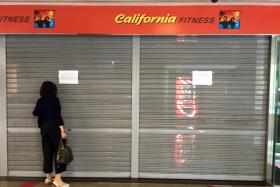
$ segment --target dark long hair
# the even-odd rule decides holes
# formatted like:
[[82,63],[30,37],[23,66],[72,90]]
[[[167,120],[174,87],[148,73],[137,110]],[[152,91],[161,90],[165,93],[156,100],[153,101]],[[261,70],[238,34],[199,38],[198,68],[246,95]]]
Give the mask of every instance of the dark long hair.
[[44,81],[41,86],[40,91],[40,96],[57,96],[57,87],[53,82],[49,81]]

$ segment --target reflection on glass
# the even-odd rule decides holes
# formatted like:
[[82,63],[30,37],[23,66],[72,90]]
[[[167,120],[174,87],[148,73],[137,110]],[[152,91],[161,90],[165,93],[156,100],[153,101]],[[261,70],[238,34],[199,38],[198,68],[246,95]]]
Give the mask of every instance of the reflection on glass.
[[178,134],[175,139],[174,150],[174,162],[176,167],[178,167],[185,163],[186,163],[191,160],[192,155],[193,157],[192,151],[194,147],[195,139],[196,141],[196,136],[195,134],[187,135]]
[[[280,131],[279,133],[280,129],[279,127],[280,123],[280,116],[278,112],[277,117],[278,115],[278,119],[277,123],[276,128],[275,130],[277,131],[276,135],[275,152],[274,159],[275,157],[274,168],[274,184],[276,185],[280,185]],[[280,103],[280,97],[278,100],[278,103]],[[278,109],[279,111],[279,107],[278,105]],[[279,80],[279,77],[278,78]]]
[[277,114],[276,115],[277,121],[275,127],[276,134],[275,141],[275,149],[274,159],[275,157],[274,164],[274,184],[276,185],[280,185],[280,63],[279,59],[280,51],[280,41],[278,37],[277,49],[278,63],[277,75],[278,87],[278,98],[277,102],[276,107]]
[[192,36],[178,35],[176,38],[176,42],[179,43],[197,43],[198,42],[198,38],[196,36]]
[[7,68],[7,92],[10,93],[17,93],[18,90],[17,85],[18,87],[17,82],[17,69],[16,64],[9,64]]
[[[176,114],[179,119],[185,120],[189,118],[193,118],[197,114],[196,93],[195,86],[191,84],[193,83],[189,77],[183,76],[180,76],[176,77]],[[174,162],[176,167],[178,167],[189,162],[191,160],[192,154],[193,156],[192,151],[194,147],[194,143],[196,138],[196,134],[186,135],[179,134],[175,137],[174,148]],[[189,124],[186,128],[190,130],[194,129],[193,125]]]
[[[278,137],[276,139],[277,143],[275,145],[275,163],[274,172],[275,170],[274,177],[274,181],[275,185],[280,185],[280,143],[279,139],[280,141],[279,135],[280,137],[279,133],[279,129],[278,132]],[[279,124],[279,121],[278,122]]]
[[178,118],[183,119],[184,119],[188,117],[193,117],[195,116],[197,112],[196,99],[196,94],[195,87],[192,83],[189,77],[182,76],[178,76],[176,79],[176,113]]

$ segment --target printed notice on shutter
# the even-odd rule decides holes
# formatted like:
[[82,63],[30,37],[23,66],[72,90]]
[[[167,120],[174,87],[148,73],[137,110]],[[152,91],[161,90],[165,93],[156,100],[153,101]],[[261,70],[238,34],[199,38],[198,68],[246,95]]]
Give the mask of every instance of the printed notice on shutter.
[[212,71],[192,71],[192,84],[195,85],[212,85]]
[[78,78],[78,70],[59,70],[59,76],[58,74],[59,80],[59,84],[77,84],[79,83]]

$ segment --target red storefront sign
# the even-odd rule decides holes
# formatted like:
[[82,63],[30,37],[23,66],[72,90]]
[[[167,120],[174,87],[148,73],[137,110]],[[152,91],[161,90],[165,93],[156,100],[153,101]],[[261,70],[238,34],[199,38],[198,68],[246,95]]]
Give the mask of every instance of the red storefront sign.
[[280,6],[10,6],[0,6],[0,33],[7,34],[17,33],[22,34],[44,33],[53,34],[125,34],[129,35],[134,34],[155,34],[159,35],[174,34],[178,35],[183,34],[227,34],[231,35],[238,34],[280,34]]

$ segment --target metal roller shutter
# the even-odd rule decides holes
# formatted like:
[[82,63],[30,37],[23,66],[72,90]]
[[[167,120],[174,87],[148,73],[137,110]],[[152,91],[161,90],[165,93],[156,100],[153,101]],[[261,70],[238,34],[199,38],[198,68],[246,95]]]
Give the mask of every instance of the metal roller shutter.
[[[233,180],[264,181],[266,150],[267,116],[268,94],[268,80],[270,56],[270,42],[269,37],[263,36],[178,36],[156,37],[141,37],[140,112],[140,144],[139,173],[141,178],[166,178],[189,179]],[[192,71],[213,71],[213,85],[192,85]]]
[[31,114],[36,101],[41,83],[47,79],[58,83],[58,70],[79,70],[79,85],[58,85],[59,95],[62,107],[62,113],[66,127],[73,129],[69,134],[69,142],[72,146],[74,153],[75,160],[69,167],[68,176],[97,177],[130,177],[131,129],[131,108],[132,38],[124,36],[93,37],[89,36],[7,36],[7,81],[8,131],[8,166],[9,176],[41,176],[42,166],[41,140],[35,119]]

